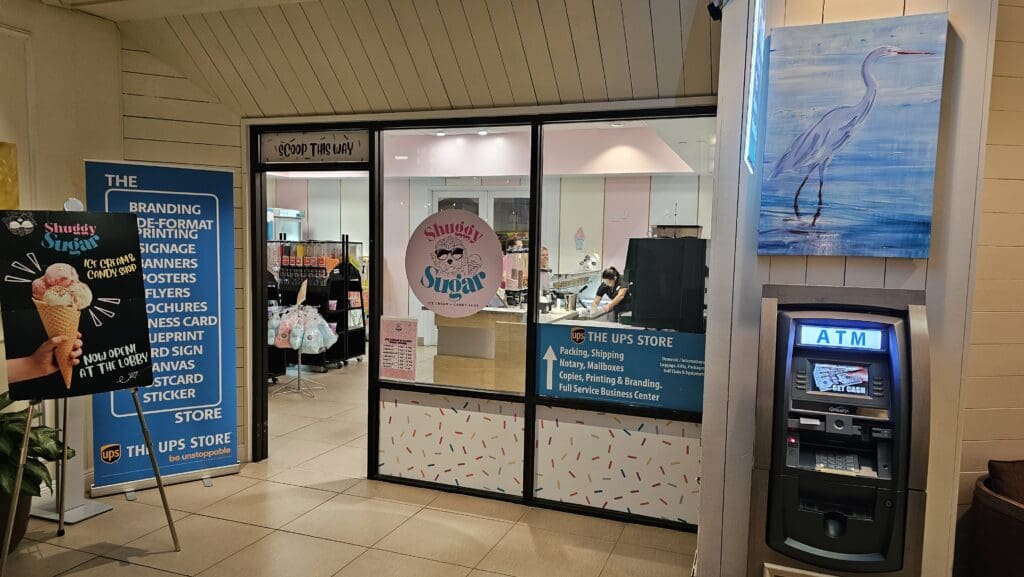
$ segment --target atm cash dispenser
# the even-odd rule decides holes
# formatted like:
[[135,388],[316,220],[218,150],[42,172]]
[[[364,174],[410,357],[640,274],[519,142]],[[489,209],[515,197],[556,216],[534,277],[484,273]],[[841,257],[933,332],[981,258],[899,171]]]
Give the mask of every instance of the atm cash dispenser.
[[750,575],[763,575],[765,565],[823,572],[827,574],[880,573],[891,575],[918,575],[927,468],[928,404],[927,333],[922,294],[909,291],[767,286],[763,302],[754,476],[750,557]]

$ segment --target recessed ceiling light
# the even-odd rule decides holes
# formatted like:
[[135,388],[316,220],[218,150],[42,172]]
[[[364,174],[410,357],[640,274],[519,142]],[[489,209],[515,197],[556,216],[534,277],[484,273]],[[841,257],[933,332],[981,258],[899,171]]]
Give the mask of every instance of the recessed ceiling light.
[[624,123],[620,122],[612,122],[611,125],[611,127],[616,127],[616,128],[624,126]]
[[397,155],[393,157],[396,160],[407,160],[409,157],[406,155]]
[[479,130],[478,129],[477,134],[480,136],[484,136],[488,135],[488,131],[483,129]]
[[447,133],[443,131],[438,131],[437,133],[436,131],[436,136],[441,137],[446,136]]

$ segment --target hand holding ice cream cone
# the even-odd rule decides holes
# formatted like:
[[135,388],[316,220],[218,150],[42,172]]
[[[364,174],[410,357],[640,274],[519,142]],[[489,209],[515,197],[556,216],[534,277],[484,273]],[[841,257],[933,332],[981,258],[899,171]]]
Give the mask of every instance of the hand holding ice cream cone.
[[[69,339],[65,336],[56,336],[45,341],[29,356],[13,359],[9,359],[7,369],[9,382],[14,383],[43,377],[54,373],[61,369],[57,357],[57,349],[66,348]],[[71,366],[77,366],[80,362],[83,344],[80,332],[70,343],[70,354],[67,360]]]
[[57,351],[66,345],[70,345],[70,354],[67,360],[71,366],[77,366],[80,362],[80,358],[82,354],[82,345],[81,334],[77,333],[77,338],[69,339],[65,336],[58,336],[49,339],[42,344],[31,357],[34,363],[36,363],[39,369],[42,374],[51,374],[56,371],[60,370],[60,362],[57,356]]
[[[66,387],[70,390],[73,366],[79,363],[76,356],[80,356],[81,343],[78,328],[82,309],[88,308],[92,301],[92,293],[88,286],[80,281],[76,270],[70,264],[56,263],[48,267],[43,276],[32,282],[33,300],[50,340],[46,343],[53,343],[53,354],[63,378]],[[78,346],[78,355],[73,355],[76,342]]]

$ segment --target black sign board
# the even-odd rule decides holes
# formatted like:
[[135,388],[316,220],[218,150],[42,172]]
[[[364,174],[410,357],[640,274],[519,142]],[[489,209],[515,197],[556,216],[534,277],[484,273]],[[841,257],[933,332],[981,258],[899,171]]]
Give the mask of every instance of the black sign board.
[[12,400],[48,399],[85,395],[152,384],[152,371],[137,223],[135,214],[25,211],[0,211],[0,308],[6,344],[7,374]]

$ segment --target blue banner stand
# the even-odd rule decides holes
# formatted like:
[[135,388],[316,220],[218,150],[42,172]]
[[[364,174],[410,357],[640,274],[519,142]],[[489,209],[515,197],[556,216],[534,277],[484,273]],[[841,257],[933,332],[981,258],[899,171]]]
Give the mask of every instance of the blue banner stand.
[[[237,473],[240,469],[237,443],[235,398],[236,390],[234,306],[233,179],[229,170],[130,162],[86,160],[86,190],[89,209],[108,212],[135,212],[140,218],[140,236],[147,297],[151,343],[162,351],[154,351],[154,384],[181,384],[192,396],[185,398],[155,397],[159,387],[143,389],[139,394],[149,427],[157,438],[156,457],[166,485]],[[132,501],[134,491],[155,486],[149,467],[154,451],[143,448],[139,431],[130,424],[136,409],[127,391],[97,394],[92,405],[96,474],[89,494],[94,497],[123,493]],[[125,449],[111,461],[103,461],[98,454],[105,443]],[[186,277],[201,275],[213,282],[200,283]],[[96,436],[97,429],[104,432],[103,438]]]

